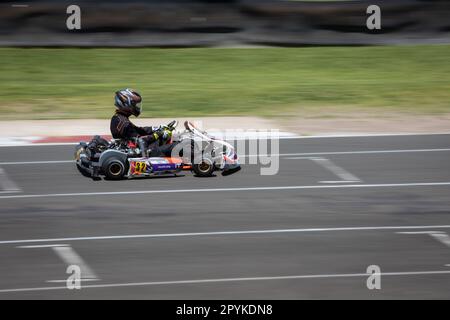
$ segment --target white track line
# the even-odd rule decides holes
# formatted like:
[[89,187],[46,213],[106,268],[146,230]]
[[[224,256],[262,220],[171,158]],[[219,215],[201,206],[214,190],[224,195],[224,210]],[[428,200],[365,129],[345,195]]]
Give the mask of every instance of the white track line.
[[48,245],[37,245],[21,246],[17,248],[26,249],[31,249],[44,248],[48,248],[61,247],[68,246],[65,244],[52,244]]
[[411,235],[420,234],[427,234],[439,242],[440,242],[448,247],[450,247],[450,237],[447,233],[440,231],[423,231],[421,232],[398,232],[396,233],[403,234],[407,234]]
[[[73,248],[69,245],[65,244],[54,244],[52,245],[39,245],[25,246],[21,246],[18,248],[28,249],[51,248],[56,254],[67,266],[74,265],[78,266],[80,268],[83,280],[89,279],[92,280],[99,280],[93,271],[81,257],[81,256],[77,254]],[[49,280],[52,282],[58,282],[61,280]]]
[[98,279],[96,275],[90,267],[86,263],[81,257],[81,256],[76,253],[71,246],[56,246],[52,248],[55,253],[65,262],[67,266],[76,265],[80,267],[83,280],[84,279],[91,279],[96,280]]
[[292,157],[286,159],[305,160],[310,160],[328,170],[343,180],[336,181],[318,181],[321,183],[331,184],[340,183],[357,183],[363,181],[357,177],[341,167],[340,167],[330,160],[326,158],[320,157]]
[[0,184],[1,192],[4,193],[20,192],[21,190],[13,181],[9,179],[6,173],[3,168],[0,167]]
[[[82,286],[82,289],[131,287],[144,286],[178,285],[191,284],[205,284],[216,283],[239,282],[262,281],[298,280],[305,279],[317,279],[340,278],[368,277],[372,274],[362,273],[351,273],[349,274],[329,274],[307,275],[272,276],[266,277],[219,278],[215,279],[200,279],[190,280],[168,281],[146,282],[123,283],[109,284],[87,285]],[[380,276],[409,276],[432,275],[445,275],[450,274],[450,270],[438,270],[434,271],[423,271],[401,272],[382,272]],[[7,289],[1,289],[0,293],[29,292],[38,291],[67,290],[67,287],[42,287],[40,288],[29,288]]]
[[361,133],[353,133],[355,134],[350,133],[334,134],[326,135],[328,134],[310,135],[309,136],[303,135],[294,136],[286,137],[281,138],[283,139],[315,139],[338,138],[352,138],[375,137],[389,137],[394,136],[392,137],[405,136],[425,136],[446,135],[450,135],[450,132],[443,132],[441,133],[433,132],[431,133],[365,133],[367,134]]
[[448,247],[450,247],[450,238],[448,234],[446,233],[440,232],[436,232],[429,235],[433,237],[433,238],[442,243]]
[[410,232],[396,232],[399,234],[416,235],[426,234],[429,235],[431,233],[438,233],[441,231],[412,231]]
[[450,148],[439,148],[435,149],[404,149],[382,150],[373,150],[351,151],[324,152],[302,153],[295,153],[273,154],[267,154],[249,155],[239,156],[244,158],[247,157],[272,156],[289,157],[293,157],[287,159],[297,159],[296,156],[301,156],[305,157],[310,156],[335,155],[361,154],[374,154],[397,153],[408,153],[431,152],[446,152],[450,151]]
[[[100,279],[94,278],[81,278],[80,281],[83,282],[89,282],[100,281]],[[50,283],[67,283],[67,279],[65,280],[48,280],[45,282]]]
[[[82,237],[60,238],[36,239],[8,240],[0,241],[0,245],[9,244],[40,243],[61,242],[84,241],[113,240],[135,239],[158,238],[185,237],[219,236],[245,235],[264,234],[300,233],[327,232],[366,231],[406,230],[435,229],[450,229],[450,225],[437,225],[431,226],[383,226],[361,227],[349,227],[327,228],[310,228],[288,229],[249,230],[233,231],[198,232],[192,233],[178,233],[156,234],[121,235],[115,236],[98,236]],[[49,247],[47,244],[42,247]]]
[[314,185],[292,186],[257,187],[246,187],[224,188],[213,188],[209,189],[205,188],[195,189],[179,189],[157,190],[145,190],[127,191],[105,192],[68,193],[40,194],[18,195],[8,195],[0,196],[0,200],[5,199],[16,199],[39,198],[64,197],[100,196],[105,196],[116,195],[114,196],[125,195],[152,194],[192,193],[211,192],[229,192],[252,191],[272,191],[277,190],[281,191],[292,190],[304,190],[327,189],[365,188],[391,188],[414,187],[429,187],[450,186],[450,182],[429,182],[427,183],[403,183],[381,184],[358,184],[336,185]]
[[[354,151],[332,152],[301,153],[295,153],[273,154],[262,154],[242,155],[238,156],[241,158],[258,157],[264,156],[266,157],[270,156],[273,157],[277,156],[282,157],[290,157],[286,159],[310,159],[310,156],[334,155],[361,154],[373,154],[396,153],[407,153],[430,152],[446,152],[450,151],[450,148],[442,148],[440,149],[413,149],[385,150],[376,150]],[[25,165],[48,164],[56,164],[75,163],[75,160],[44,160],[42,161],[24,161],[4,162],[0,162],[0,166],[5,165]]]
[[319,181],[319,183],[329,184],[333,184],[350,183],[357,183],[362,181],[359,180],[350,180],[346,181],[342,180],[330,181],[325,180],[323,181]]
[[363,181],[357,177],[346,170],[344,168],[340,167],[330,160],[325,158],[319,157],[295,157],[293,158],[288,158],[286,159],[301,160],[309,160],[313,161],[324,168],[330,171],[337,176],[342,179],[337,181],[333,180],[319,181],[319,183],[326,183],[330,184],[337,183],[357,183]]
[[[311,158],[311,160],[320,165],[334,174],[343,180],[342,182],[361,182],[361,180],[357,177],[341,167],[337,165],[330,160],[325,158]],[[327,183],[326,181],[322,181],[322,183]]]

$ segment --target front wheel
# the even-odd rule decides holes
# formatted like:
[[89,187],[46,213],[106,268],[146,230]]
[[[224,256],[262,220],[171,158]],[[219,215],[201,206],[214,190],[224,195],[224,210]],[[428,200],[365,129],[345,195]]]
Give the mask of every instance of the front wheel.
[[113,180],[119,180],[123,178],[126,173],[126,167],[124,163],[121,160],[112,158],[106,161],[102,167],[104,173],[106,177],[107,178]]
[[193,164],[193,170],[197,177],[209,177],[213,175],[214,169],[214,165],[210,159],[206,158],[202,159],[200,163],[197,164]]

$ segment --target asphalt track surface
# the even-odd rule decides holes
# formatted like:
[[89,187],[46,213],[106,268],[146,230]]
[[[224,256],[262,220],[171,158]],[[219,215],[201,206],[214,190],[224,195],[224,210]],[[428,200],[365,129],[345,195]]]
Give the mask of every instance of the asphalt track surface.
[[[261,164],[246,164],[241,172],[227,177],[197,178],[188,173],[183,176],[119,181],[93,181],[80,175],[71,161],[73,145],[0,147],[0,299],[93,299],[97,298],[116,299],[364,299],[450,299],[450,135],[410,135],[405,136],[321,138],[281,140],[279,171],[275,176],[260,175]],[[67,265],[76,263],[82,267],[82,290],[66,289]],[[372,264],[381,268],[381,290],[367,289],[367,268]]]

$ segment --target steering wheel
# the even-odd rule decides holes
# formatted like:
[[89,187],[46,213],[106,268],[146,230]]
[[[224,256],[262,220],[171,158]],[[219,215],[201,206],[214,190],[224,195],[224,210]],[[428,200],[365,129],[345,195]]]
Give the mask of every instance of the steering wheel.
[[178,121],[176,120],[171,121],[166,127],[168,128],[168,129],[173,131],[177,126],[178,125]]

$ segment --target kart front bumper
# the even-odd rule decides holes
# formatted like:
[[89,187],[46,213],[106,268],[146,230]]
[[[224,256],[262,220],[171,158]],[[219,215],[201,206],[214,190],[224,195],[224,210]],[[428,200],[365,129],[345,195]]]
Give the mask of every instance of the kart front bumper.
[[236,163],[234,164],[225,164],[224,168],[222,170],[222,176],[227,176],[235,173],[241,170],[241,168],[240,164]]
[[79,170],[89,176],[95,178],[99,176],[100,172],[100,167],[98,163],[99,162],[93,162],[89,160],[85,157],[82,157],[78,160],[76,160],[76,163]]

